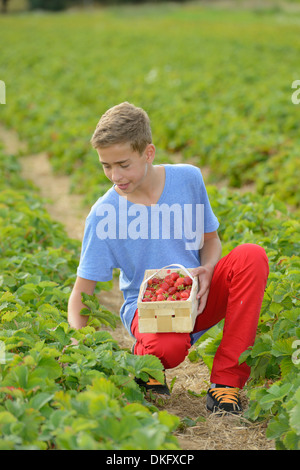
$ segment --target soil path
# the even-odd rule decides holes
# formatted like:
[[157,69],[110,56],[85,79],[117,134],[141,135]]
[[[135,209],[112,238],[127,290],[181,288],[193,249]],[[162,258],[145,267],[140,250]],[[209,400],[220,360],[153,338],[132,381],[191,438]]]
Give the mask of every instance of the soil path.
[[[182,426],[176,433],[181,448],[185,450],[253,450],[274,449],[273,443],[265,438],[265,425],[253,425],[244,418],[231,416],[219,418],[208,413],[205,408],[206,397],[195,397],[192,392],[199,394],[202,390],[207,390],[209,383],[209,375],[207,367],[202,362],[192,363],[187,358],[181,365],[166,372],[168,384],[173,381],[172,397],[164,403],[160,403],[156,405],[181,418],[189,418],[195,421],[196,425],[191,427]],[[51,216],[63,224],[69,237],[82,240],[85,219],[89,211],[88,207],[82,207],[82,197],[75,194],[71,194],[69,189],[70,185],[68,176],[53,174],[46,151],[35,155],[22,156],[20,159],[22,167],[22,176],[32,181],[38,188],[42,197],[47,199],[46,207]],[[100,293],[100,301],[111,311],[118,314],[123,301],[123,297],[118,286],[118,280],[114,278],[114,285],[112,291]],[[16,154],[21,149],[26,152],[26,144],[20,142],[16,133],[8,130],[0,125],[0,139],[4,144],[7,153]],[[118,342],[121,348],[131,348],[134,342],[121,323],[111,334]],[[242,400],[246,404],[246,398],[242,396]]]

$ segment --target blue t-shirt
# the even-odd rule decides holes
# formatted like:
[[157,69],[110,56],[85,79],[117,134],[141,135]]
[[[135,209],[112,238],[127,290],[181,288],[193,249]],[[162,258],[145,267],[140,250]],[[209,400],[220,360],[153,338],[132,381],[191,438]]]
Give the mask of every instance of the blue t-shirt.
[[114,267],[120,269],[119,286],[123,293],[124,301],[120,311],[121,320],[130,334],[131,323],[137,307],[137,300],[141,283],[146,269],[154,269],[161,268],[170,264],[178,263],[188,268],[192,268],[200,266],[199,248],[201,247],[201,234],[217,230],[219,223],[211,208],[200,169],[192,165],[186,164],[165,164],[165,183],[163,191],[157,204],[149,206],[132,203],[125,197],[119,195],[113,186],[94,204],[86,220],[85,229],[79,266],[77,272],[78,276],[86,279],[105,282],[112,279]]

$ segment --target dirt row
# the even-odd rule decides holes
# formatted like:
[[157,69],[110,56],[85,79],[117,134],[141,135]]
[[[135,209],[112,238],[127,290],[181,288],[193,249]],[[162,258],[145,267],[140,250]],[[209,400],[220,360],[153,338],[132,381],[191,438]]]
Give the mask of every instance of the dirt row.
[[[207,367],[202,362],[192,363],[187,359],[177,367],[166,372],[168,384],[173,384],[171,398],[162,402],[156,403],[158,407],[178,416],[183,420],[183,425],[175,432],[182,450],[269,450],[274,449],[274,443],[265,438],[265,424],[252,424],[243,417],[225,416],[221,418],[208,413],[205,408],[206,396],[198,397],[192,393],[198,394],[209,387],[209,373]],[[53,219],[60,221],[64,225],[66,232],[70,238],[82,239],[85,219],[90,209],[82,206],[82,197],[70,192],[70,182],[68,176],[53,174],[46,151],[35,155],[21,156],[22,174],[23,178],[31,180],[37,187],[42,197],[46,198],[46,207]],[[0,139],[4,144],[7,154],[16,154],[21,149],[26,152],[26,144],[20,141],[16,133],[0,125]],[[107,293],[103,291],[100,295],[101,303],[114,313],[118,313],[123,301],[123,297],[118,286],[118,280],[115,278],[113,289]],[[121,324],[111,333],[122,348],[131,348],[133,340]],[[188,417],[196,425],[190,426],[186,425]],[[242,391],[242,401],[246,406],[247,400]]]

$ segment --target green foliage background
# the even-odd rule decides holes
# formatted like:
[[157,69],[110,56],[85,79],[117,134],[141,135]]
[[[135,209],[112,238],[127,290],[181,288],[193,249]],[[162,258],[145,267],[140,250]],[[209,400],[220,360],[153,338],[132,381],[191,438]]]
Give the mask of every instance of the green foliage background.
[[299,206],[299,167],[296,163],[299,145],[299,108],[291,103],[292,82],[298,78],[297,68],[299,53],[299,15],[278,10],[225,10],[188,6],[182,7],[166,4],[159,7],[151,6],[108,9],[92,14],[87,12],[50,15],[40,14],[1,18],[1,33],[5,46],[1,53],[1,78],[7,85],[7,105],[1,111],[2,121],[16,129],[24,139],[28,140],[32,151],[48,150],[55,168],[72,174],[74,188],[85,194],[90,203],[99,195],[99,185],[107,185],[101,172],[95,172],[95,152],[90,148],[89,140],[102,113],[109,107],[126,100],[145,108],[151,117],[155,143],[158,149],[158,159],[172,158],[172,154],[180,152],[182,159],[191,159],[199,165],[210,165],[214,181],[226,177],[234,187],[254,181],[258,194],[275,194],[287,203]]
[[[89,141],[99,117],[109,107],[126,100],[146,109],[150,115],[158,162],[186,161],[210,169],[207,183],[223,183],[224,188],[208,187],[212,205],[221,222],[220,232],[224,254],[239,243],[254,242],[265,247],[270,261],[270,275],[264,299],[256,343],[243,357],[253,367],[249,391],[249,420],[268,419],[267,435],[276,441],[277,448],[300,449],[299,367],[295,345],[300,338],[299,273],[299,136],[300,106],[291,104],[292,82],[298,79],[300,12],[271,6],[257,9],[218,9],[195,5],[164,4],[159,6],[116,8],[78,13],[8,15],[0,18],[1,38],[5,47],[1,49],[0,78],[6,82],[6,105],[0,107],[0,121],[17,132],[29,145],[29,152],[48,151],[54,170],[70,174],[74,191],[84,194],[84,202],[93,203],[109,186],[97,164],[97,157]],[[86,300],[93,313],[88,327],[80,332],[72,331],[67,324],[66,305],[75,274],[80,248],[79,243],[68,239],[62,227],[50,219],[33,187],[19,178],[20,166],[18,158],[1,153],[0,240],[0,340],[5,343],[6,361],[0,365],[0,447],[9,449],[18,448],[168,449],[178,447],[172,433],[179,420],[148,406],[132,377],[161,376],[161,365],[151,357],[139,359],[120,349],[108,333],[98,331],[102,324],[114,326],[116,319],[92,298]],[[203,337],[191,360],[201,356],[209,367],[222,334],[218,325]],[[236,188],[251,183],[252,192],[240,193]],[[78,338],[79,346],[71,345],[72,336]],[[129,422],[134,423],[134,432],[129,432]]]

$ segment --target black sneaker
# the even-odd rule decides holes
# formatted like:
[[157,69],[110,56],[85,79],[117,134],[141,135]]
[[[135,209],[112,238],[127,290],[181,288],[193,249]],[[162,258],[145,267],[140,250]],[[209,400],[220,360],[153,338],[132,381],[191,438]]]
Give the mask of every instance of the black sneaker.
[[146,382],[142,381],[141,379],[135,378],[136,383],[141,387],[144,388],[146,392],[151,392],[156,395],[166,398],[170,395],[170,391],[168,387],[166,381],[166,377],[163,384],[153,378],[150,377],[148,381]]
[[210,388],[207,393],[207,400],[206,407],[208,411],[219,414],[225,414],[229,413],[234,414],[238,414],[242,413],[242,408],[240,400],[238,395],[239,389],[234,387],[220,386],[217,385],[215,388]]

